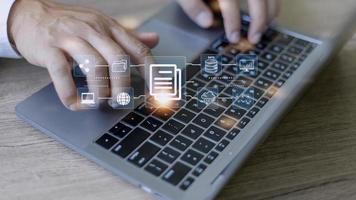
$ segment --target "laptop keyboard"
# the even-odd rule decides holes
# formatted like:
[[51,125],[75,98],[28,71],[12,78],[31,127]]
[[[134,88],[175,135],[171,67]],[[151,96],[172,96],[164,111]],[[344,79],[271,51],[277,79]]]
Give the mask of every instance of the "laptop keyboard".
[[[125,159],[135,167],[139,168],[183,190],[187,190],[194,182],[209,166],[255,117],[275,94],[295,72],[317,45],[270,29],[265,34],[256,48],[248,53],[258,55],[258,66],[259,72],[255,78],[240,75],[236,76],[237,70],[236,66],[226,67],[220,77],[211,78],[203,76],[199,68],[186,86],[186,93],[188,97],[180,109],[158,108],[147,104],[143,104],[131,112],[113,127],[96,140],[96,144],[116,155],[121,159]],[[234,57],[241,53],[228,42],[225,36],[220,36],[204,54],[221,54],[223,64],[230,64],[235,62]],[[212,105],[207,106],[195,98],[190,98],[201,92],[202,88],[216,88],[219,93],[219,99]],[[247,23],[244,23],[243,34],[247,36]],[[235,100],[230,96],[240,96]]]

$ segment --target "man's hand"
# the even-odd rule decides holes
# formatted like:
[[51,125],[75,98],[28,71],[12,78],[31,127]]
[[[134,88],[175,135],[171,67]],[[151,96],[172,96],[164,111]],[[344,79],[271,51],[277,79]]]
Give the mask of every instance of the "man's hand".
[[[77,55],[91,55],[95,56],[97,65],[110,65],[114,62],[118,55],[129,55],[134,63],[144,63],[145,56],[151,56],[150,49],[158,43],[158,34],[148,33],[134,34],[122,27],[113,19],[97,11],[90,9],[63,5],[44,0],[17,0],[14,5],[10,14],[9,23],[9,36],[22,56],[32,64],[47,68],[52,79],[59,97],[63,104],[68,108],[72,110],[79,110],[80,106],[77,102],[77,91],[72,77],[71,68],[72,70],[71,60]],[[100,87],[98,92],[100,97],[110,97],[121,87],[125,87],[125,83],[119,79],[107,79],[93,82],[88,81],[88,86],[90,91],[94,91],[97,85],[110,87]],[[95,70],[91,69],[86,75],[89,81],[95,79]],[[106,77],[110,76],[110,70],[103,71],[97,76],[102,77]],[[85,63],[81,60],[76,60],[77,63]]]
[[[259,42],[263,33],[267,27],[268,23],[276,16],[278,12],[279,6],[278,0],[247,0],[249,5],[249,13],[251,17],[251,23],[248,35],[248,39],[251,43],[255,44]],[[233,43],[237,43],[240,39],[240,13],[239,0],[216,0],[219,4],[222,14],[224,21],[225,30],[227,38]],[[190,18],[203,28],[207,28],[213,25],[213,14],[211,10],[206,3],[203,2],[203,0],[177,0],[180,4],[185,12],[189,15]]]

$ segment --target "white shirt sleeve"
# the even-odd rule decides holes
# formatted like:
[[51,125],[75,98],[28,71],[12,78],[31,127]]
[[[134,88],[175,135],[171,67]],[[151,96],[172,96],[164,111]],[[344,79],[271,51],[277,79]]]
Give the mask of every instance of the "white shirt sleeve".
[[15,0],[0,0],[0,57],[7,58],[21,58],[21,57],[16,51],[11,44],[8,37],[8,26],[7,28],[8,23],[8,19],[11,8]]

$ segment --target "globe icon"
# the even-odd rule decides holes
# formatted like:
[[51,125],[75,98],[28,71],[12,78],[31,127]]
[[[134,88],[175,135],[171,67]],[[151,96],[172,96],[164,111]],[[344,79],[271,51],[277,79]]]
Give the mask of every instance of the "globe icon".
[[123,93],[119,93],[117,96],[117,103],[122,106],[128,106],[126,105],[130,104],[131,100],[131,96],[127,93],[125,92],[121,92]]

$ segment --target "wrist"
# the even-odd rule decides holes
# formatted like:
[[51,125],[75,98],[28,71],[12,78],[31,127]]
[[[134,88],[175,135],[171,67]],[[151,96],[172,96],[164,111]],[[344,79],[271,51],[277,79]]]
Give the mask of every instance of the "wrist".
[[22,0],[16,0],[12,6],[10,10],[8,19],[7,24],[9,42],[14,46],[15,46],[15,41],[14,36],[16,31],[15,30],[15,21],[17,17],[19,17],[18,11],[19,9],[19,4],[21,4]]

